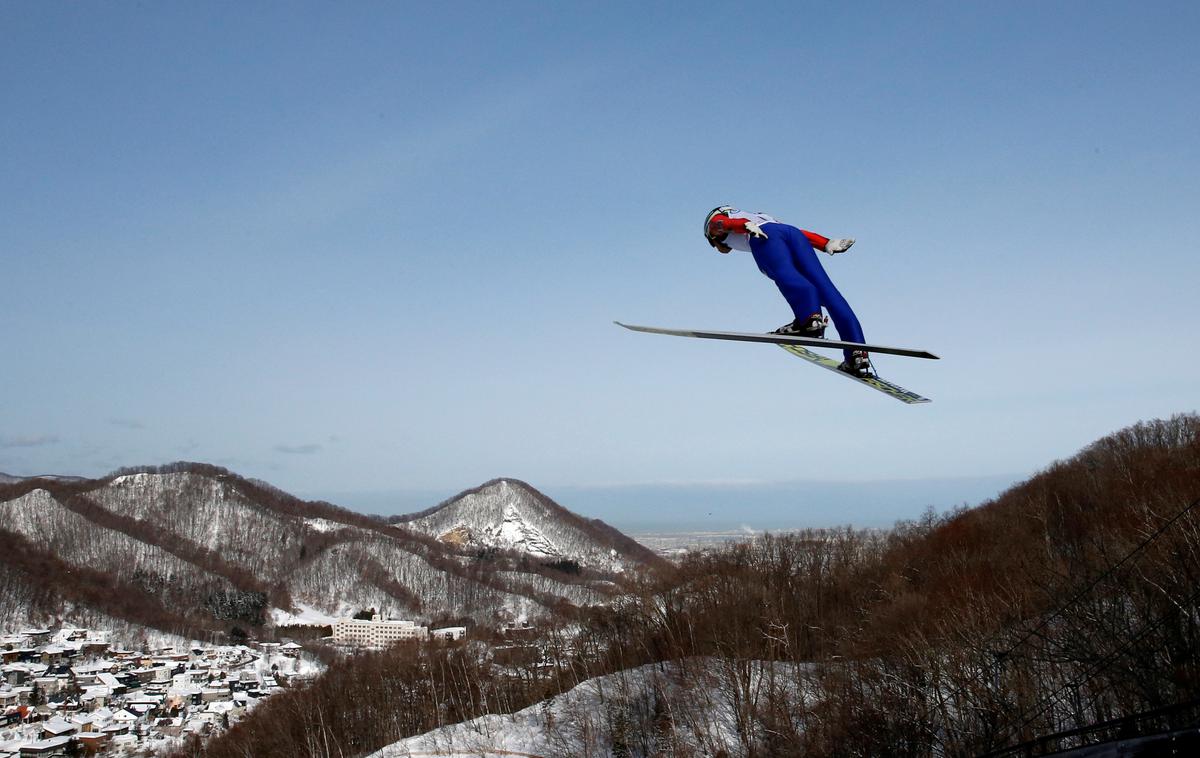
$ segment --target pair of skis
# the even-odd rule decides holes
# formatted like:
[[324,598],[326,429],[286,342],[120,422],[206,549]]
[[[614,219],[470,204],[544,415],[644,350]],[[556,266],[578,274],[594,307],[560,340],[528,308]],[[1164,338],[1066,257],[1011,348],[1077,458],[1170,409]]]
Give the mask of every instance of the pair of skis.
[[938,360],[938,356],[927,351],[787,335],[713,331],[668,329],[625,324],[619,321],[614,323],[630,330],[649,333],[710,339],[727,340],[776,344],[791,354],[888,395],[907,404],[927,403],[931,400],[877,376],[858,377],[838,369],[840,361],[813,352],[806,347],[821,347],[842,350],[846,349]]

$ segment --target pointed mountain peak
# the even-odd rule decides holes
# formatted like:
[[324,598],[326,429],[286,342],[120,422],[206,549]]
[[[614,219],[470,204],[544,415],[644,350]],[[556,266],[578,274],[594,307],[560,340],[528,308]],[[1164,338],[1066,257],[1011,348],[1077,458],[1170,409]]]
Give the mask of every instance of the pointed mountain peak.
[[497,478],[459,494],[428,510],[392,520],[406,527],[452,545],[511,550],[540,558],[550,557],[574,560],[580,564],[610,571],[622,571],[628,563],[645,564],[656,560],[645,548],[600,521],[586,519],[570,511],[525,482],[510,478]]

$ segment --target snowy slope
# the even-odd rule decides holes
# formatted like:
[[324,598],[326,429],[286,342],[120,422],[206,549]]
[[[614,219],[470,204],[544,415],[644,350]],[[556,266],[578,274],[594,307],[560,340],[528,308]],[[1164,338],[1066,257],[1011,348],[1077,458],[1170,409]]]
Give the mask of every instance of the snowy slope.
[[137,577],[148,593],[158,596],[162,601],[175,605],[237,592],[229,580],[205,570],[156,545],[148,543],[117,530],[102,526],[67,508],[44,489],[40,488],[0,505],[1,528],[26,538],[35,546],[43,547],[68,564],[100,570],[118,578]]
[[277,581],[288,564],[286,553],[302,544],[307,528],[303,521],[259,506],[236,489],[230,482],[191,473],[182,472],[162,474],[143,473],[117,477],[105,486],[88,493],[89,499],[114,513],[141,521],[219,554],[225,560],[247,568],[266,580]]
[[[519,755],[537,758],[622,754],[636,756],[680,754],[746,756],[748,741],[762,751],[760,734],[739,735],[727,664],[715,659],[690,659],[682,661],[649,665],[588,680],[565,693],[511,714],[485,716],[399,741],[372,754],[369,758],[406,758],[418,756],[484,756]],[[770,668],[774,680],[795,680],[797,671],[794,665],[748,662],[753,672],[748,680],[750,692],[757,692],[765,685]],[[794,698],[798,688],[791,686],[775,692],[789,692],[785,697]]]

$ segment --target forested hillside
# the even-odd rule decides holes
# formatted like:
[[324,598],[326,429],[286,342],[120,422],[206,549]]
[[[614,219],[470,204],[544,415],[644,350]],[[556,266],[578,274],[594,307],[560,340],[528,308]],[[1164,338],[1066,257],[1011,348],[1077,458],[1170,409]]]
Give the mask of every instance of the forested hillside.
[[[1105,438],[979,507],[943,515],[930,513],[887,532],[825,531],[775,536],[687,557],[672,574],[649,578],[604,608],[592,608],[579,626],[548,618],[523,662],[499,656],[496,645],[401,647],[334,665],[313,688],[274,699],[198,754],[235,757],[254,745],[257,755],[324,755],[329,743],[354,756],[464,718],[522,708],[594,677],[673,660],[660,677],[622,675],[582,712],[564,713],[560,705],[526,711],[516,729],[535,730],[542,755],[916,755],[971,755],[1004,750],[1041,736],[1113,721],[1112,725],[1019,748],[1047,751],[1196,722],[1200,683],[1200,417],[1189,415],[1140,424]],[[1153,715],[1122,723],[1121,718],[1148,712]],[[505,730],[503,719],[486,728]]]
[[[217,467],[198,463],[126,470],[100,480],[17,478],[0,485],[0,543],[0,580],[9,591],[0,594],[0,620],[9,628],[96,617],[202,639],[268,634],[273,616],[286,620],[298,608],[310,615],[343,616],[370,609],[411,619],[472,618],[488,622],[605,601],[614,591],[619,575],[605,566],[585,566],[595,554],[642,570],[655,560],[644,549],[616,554],[610,540],[595,545],[585,537],[563,543],[564,551],[549,557],[502,547],[452,543],[325,503],[303,501],[261,482],[251,481]],[[557,516],[573,524],[583,520],[554,503],[541,528],[557,535]],[[529,505],[510,497],[506,507],[518,513]]]

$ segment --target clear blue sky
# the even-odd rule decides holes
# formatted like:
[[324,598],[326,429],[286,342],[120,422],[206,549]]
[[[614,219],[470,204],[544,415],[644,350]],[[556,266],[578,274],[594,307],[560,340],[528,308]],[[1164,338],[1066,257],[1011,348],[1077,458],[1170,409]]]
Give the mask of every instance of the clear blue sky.
[[[1200,255],[1199,5],[1195,3],[782,3],[732,11],[728,3],[472,3],[440,8],[398,3],[7,3],[0,5],[0,238],[5,356],[0,374],[0,472],[101,474],[120,466],[200,459],[302,494],[408,492],[449,494],[496,476],[517,477],[555,493],[629,486],[913,479],[983,481],[1024,475],[1131,421],[1197,409]],[[926,348],[945,356],[940,363],[879,357],[881,373],[936,400],[910,408],[764,346],[675,339],[620,331],[610,321],[767,331],[790,319],[788,307],[746,254],[714,255],[699,235],[704,213],[721,202],[759,210],[828,235],[859,238],[851,253],[823,261],[875,341]]]

